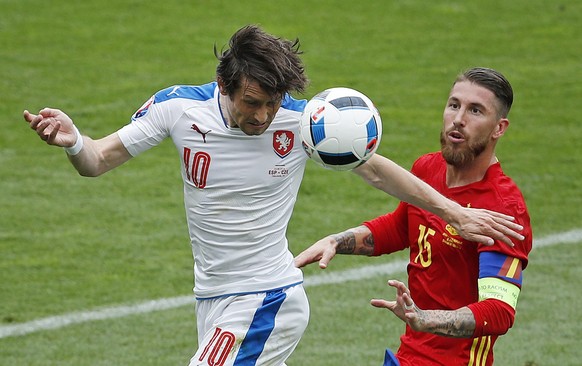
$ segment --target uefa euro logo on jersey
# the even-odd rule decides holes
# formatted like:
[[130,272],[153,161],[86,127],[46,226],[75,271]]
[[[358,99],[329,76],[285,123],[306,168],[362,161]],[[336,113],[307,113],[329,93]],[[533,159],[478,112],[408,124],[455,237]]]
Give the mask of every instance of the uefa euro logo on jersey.
[[294,136],[293,132],[286,130],[278,130],[273,133],[273,146],[274,150],[279,157],[283,158],[287,156],[292,150],[294,143]]
[[149,110],[150,106],[153,104],[154,100],[155,97],[153,96],[149,98],[132,117],[132,120],[134,120],[142,117],[146,115]]

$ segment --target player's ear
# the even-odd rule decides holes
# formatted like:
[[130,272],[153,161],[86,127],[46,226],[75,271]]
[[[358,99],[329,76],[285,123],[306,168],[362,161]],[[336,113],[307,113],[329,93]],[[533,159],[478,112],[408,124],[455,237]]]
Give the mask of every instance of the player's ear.
[[510,122],[507,118],[502,118],[498,120],[494,133],[493,132],[493,137],[497,139],[504,135],[508,127]]
[[221,77],[217,77],[217,81],[219,89],[219,92],[223,95],[227,95],[227,90],[226,92],[224,81]]

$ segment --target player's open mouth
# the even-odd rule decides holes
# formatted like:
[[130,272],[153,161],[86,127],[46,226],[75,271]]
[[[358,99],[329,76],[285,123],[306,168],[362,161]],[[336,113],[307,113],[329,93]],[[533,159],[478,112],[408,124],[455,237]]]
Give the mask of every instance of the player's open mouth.
[[448,133],[448,137],[451,142],[454,142],[459,143],[465,141],[465,138],[463,134],[458,131],[452,131]]

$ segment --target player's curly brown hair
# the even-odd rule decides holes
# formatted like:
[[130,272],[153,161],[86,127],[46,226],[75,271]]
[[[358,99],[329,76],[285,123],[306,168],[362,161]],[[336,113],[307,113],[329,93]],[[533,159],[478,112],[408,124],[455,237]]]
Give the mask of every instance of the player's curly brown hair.
[[241,84],[243,78],[257,82],[266,93],[281,98],[287,93],[294,92],[303,93],[307,87],[308,81],[302,61],[299,55],[303,53],[299,49],[299,40],[292,41],[276,37],[265,32],[256,25],[247,25],[236,32],[230,39],[228,48],[219,53],[215,44],[214,52],[219,61],[216,71],[216,76],[222,80],[227,94],[231,97]]

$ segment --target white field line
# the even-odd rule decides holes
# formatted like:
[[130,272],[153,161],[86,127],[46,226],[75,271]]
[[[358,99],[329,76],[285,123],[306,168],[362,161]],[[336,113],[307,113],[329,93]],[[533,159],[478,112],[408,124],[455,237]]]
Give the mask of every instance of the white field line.
[[[94,310],[64,314],[12,325],[0,326],[0,338],[20,336],[40,331],[57,329],[76,324],[92,321],[119,318],[127,316],[171,309],[194,304],[194,295],[185,295],[176,297],[147,301],[135,304],[98,308]],[[341,283],[360,280],[382,275],[391,275],[400,271],[405,271],[407,261],[400,260],[382,264],[365,266],[343,271],[332,271],[306,277],[304,281],[304,286],[309,287]],[[577,243],[582,241],[582,228],[550,235],[534,241],[534,249],[557,244]]]

